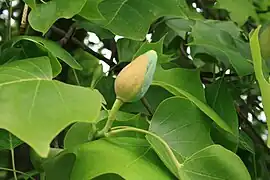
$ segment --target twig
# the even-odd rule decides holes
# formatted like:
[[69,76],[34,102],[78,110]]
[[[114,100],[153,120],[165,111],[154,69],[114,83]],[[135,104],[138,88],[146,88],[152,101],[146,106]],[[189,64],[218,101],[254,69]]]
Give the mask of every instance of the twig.
[[67,45],[67,43],[74,34],[76,30],[76,23],[73,23],[70,27],[68,31],[64,36],[59,42],[61,46],[64,46],[66,43]]
[[142,100],[141,101],[144,106],[147,110],[150,115],[153,116],[153,111],[150,104],[149,104],[148,100],[144,97],[140,99]]
[[24,34],[27,24],[28,9],[28,5],[26,4],[24,4],[24,7],[21,21],[20,28],[20,33],[21,35]]
[[[112,61],[111,61],[102,55],[94,51],[86,45],[78,40],[77,38],[73,37],[71,37],[71,41],[77,45],[85,51],[91,54],[97,58],[103,61],[109,65],[110,66],[112,66],[110,67],[117,65]],[[51,29],[55,32],[63,36],[65,36],[66,32],[63,30],[55,26],[52,26]]]
[[7,28],[7,40],[10,40],[11,38],[11,32],[12,34],[11,29],[11,25],[12,11],[12,1],[10,0],[6,0],[6,4],[8,8],[8,13]]
[[268,152],[266,153],[270,154],[270,150],[265,143],[258,134],[252,126],[252,125],[248,120],[247,116],[241,111],[240,107],[238,107],[236,108],[239,115],[240,125],[243,131],[247,133],[251,138],[256,146],[261,146],[265,152]]

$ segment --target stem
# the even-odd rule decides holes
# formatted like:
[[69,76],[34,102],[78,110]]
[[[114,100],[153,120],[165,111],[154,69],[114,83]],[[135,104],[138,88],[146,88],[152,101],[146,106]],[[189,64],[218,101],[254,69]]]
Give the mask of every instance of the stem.
[[10,40],[11,38],[11,25],[12,11],[12,0],[6,0],[6,2],[8,9],[8,13],[7,28],[7,40]]
[[124,104],[122,100],[116,99],[111,110],[110,109],[108,119],[106,123],[106,124],[102,130],[96,133],[98,134],[96,136],[97,138],[104,137],[107,132],[109,131],[112,126],[114,121],[115,121],[116,117],[116,114],[122,105]]
[[[29,175],[26,173],[16,170],[15,171],[16,173],[21,174],[28,177],[29,178],[33,180],[36,180],[30,175]],[[0,170],[14,172],[14,170],[12,169],[0,167]]]
[[118,127],[114,127],[113,130],[105,134],[107,138],[108,137],[122,132],[131,131],[133,131],[146,134],[151,136],[155,138],[164,145],[165,149],[166,149],[168,154],[176,167],[179,170],[181,166],[181,165],[178,161],[173,152],[169,146],[162,138],[155,134],[146,130],[141,129],[133,127],[125,126],[116,126]]
[[15,163],[14,153],[12,139],[11,133],[9,133],[10,148],[12,161],[12,167],[13,171],[14,179],[17,180],[16,170]]

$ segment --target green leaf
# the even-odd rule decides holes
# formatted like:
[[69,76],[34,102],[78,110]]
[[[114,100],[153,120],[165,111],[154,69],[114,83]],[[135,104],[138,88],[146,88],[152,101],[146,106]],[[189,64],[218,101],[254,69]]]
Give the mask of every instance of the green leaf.
[[233,99],[228,91],[228,88],[226,84],[223,79],[221,79],[212,84],[207,86],[206,89],[206,96],[208,104],[217,112],[222,119],[226,122],[233,132],[233,134],[229,133],[226,132],[218,127],[214,126],[212,130],[211,135],[215,143],[221,144],[222,145],[228,149],[232,150],[232,151],[236,152],[238,144],[239,128],[238,123],[238,119],[234,104]]
[[[12,141],[12,147],[13,149],[22,144],[23,142],[15,136],[11,134],[11,135],[10,137],[10,133],[7,131],[3,129],[0,129],[0,151],[2,150],[6,150],[10,149],[10,144]],[[12,139],[9,138],[11,137]]]
[[198,70],[194,70],[179,68],[173,68],[168,70],[164,70],[161,66],[157,66],[156,73],[155,71],[154,81],[161,82],[165,82],[183,90],[187,92],[204,102],[206,101],[205,98],[203,86],[200,79],[200,73]]
[[163,45],[165,36],[162,38],[157,42],[153,43],[146,42],[142,43],[142,42],[124,38],[117,41],[117,45],[119,60],[121,62],[129,62],[131,61],[142,54],[146,53],[147,51],[152,50],[156,51],[156,52],[158,56],[158,62],[161,63],[165,63],[169,61],[170,60],[170,56],[166,55],[163,54]]
[[166,25],[179,35],[181,38],[185,39],[186,33],[187,32],[191,31],[191,27],[194,25],[194,21],[186,19],[176,18],[169,18],[165,21],[166,23]]
[[55,57],[60,59],[66,63],[72,68],[81,70],[82,68],[74,58],[66,51],[59,45],[55,42],[41,38],[42,37],[30,36],[19,36],[13,39],[13,46],[17,43],[22,40],[25,40],[33,42],[40,46],[42,46],[46,49]]
[[88,20],[100,20],[104,19],[104,18],[100,12],[98,8],[98,4],[102,1],[104,0],[86,0],[86,2],[84,6],[80,12],[79,15]]
[[68,19],[79,13],[84,6],[87,0],[78,0],[74,1],[70,0],[52,0],[54,1],[49,1],[45,3],[38,4],[37,3],[35,8],[31,10],[31,11],[28,18],[29,23],[34,30],[39,31],[45,34],[49,29],[56,21],[57,20],[61,18],[65,18]]
[[48,57],[40,57],[38,58],[26,59],[22,61],[17,61],[1,66],[0,67],[0,127],[7,130],[29,145],[42,157],[46,157],[49,151],[49,144],[56,135],[68,125],[76,121],[89,122],[93,122],[97,120],[101,106],[101,97],[99,93],[90,89],[68,85],[57,81],[53,81],[50,63]]
[[186,160],[181,167],[179,171],[181,175],[181,179],[188,180],[199,180],[197,179],[204,180],[252,180],[244,164],[239,157],[235,154],[219,145],[212,145],[196,153]]
[[131,0],[103,0],[99,5],[99,9],[102,15],[104,16],[105,20],[101,21],[93,21],[100,24],[111,31],[115,34],[123,36],[127,38],[137,40],[141,40],[145,39],[145,35],[147,34],[149,27],[150,29],[150,24],[160,17],[167,15],[182,17],[186,17],[186,13],[187,5],[184,0],[175,0],[159,1],[153,0],[145,1],[135,0],[137,1]]
[[[183,163],[185,159],[189,157],[194,153],[212,144],[212,141],[210,137],[210,128],[209,124],[202,113],[193,103],[186,99],[179,97],[174,97],[166,99],[162,102],[156,111],[151,121],[149,131],[150,131],[156,134],[166,141],[167,143],[177,156],[179,163]],[[177,175],[178,170],[171,161],[167,153],[161,143],[151,136],[147,135],[147,139],[151,144],[159,156],[169,169]]]
[[[249,17],[253,17],[256,21],[258,19],[257,14],[255,10],[255,8],[252,3],[253,3],[252,0],[217,0],[216,8],[225,9],[230,13],[230,17],[233,21],[237,22],[239,26],[242,26],[247,21]],[[239,8],[243,6],[244,4],[245,6],[245,8]]]
[[93,136],[95,132],[94,124],[90,123],[82,122],[78,122],[73,125],[72,126],[68,131],[65,136],[64,141],[64,147],[68,149],[68,148],[72,148],[76,146],[81,144],[86,143],[90,140],[93,139]]
[[68,83],[69,83],[82,86],[94,88],[96,84],[102,77],[104,73],[103,74],[103,69],[101,64],[99,64],[99,59],[98,59],[92,55],[80,49],[79,49],[74,52],[74,57],[79,63],[83,69],[79,71],[80,70],[75,70],[70,68],[68,74]]
[[51,180],[70,180],[70,178],[74,164],[76,160],[76,158],[75,154],[71,153],[63,152],[58,155],[55,156],[55,157],[48,160],[44,163],[42,165],[44,169],[46,175],[46,179]]
[[36,0],[24,0],[24,1],[30,8],[34,9],[36,6]]
[[247,44],[239,39],[232,37],[230,33],[224,30],[224,28],[217,26],[212,23],[208,23],[208,24],[197,21],[193,27],[191,34],[194,40],[188,45],[194,46],[198,46],[202,48],[201,50],[196,52],[196,54],[201,53],[205,53],[210,55],[214,57],[219,61],[223,63],[227,69],[231,65],[240,76],[251,74],[253,71],[252,65],[248,56],[239,50],[239,46],[246,46],[245,50],[248,49]]
[[98,176],[102,174],[112,173],[117,174],[126,179],[132,180],[145,179],[155,179],[170,180],[175,179],[162,163],[156,155],[149,145],[146,140],[133,138],[123,137],[116,138],[108,138],[102,139],[85,144],[81,145],[73,151],[76,155],[76,160],[70,179],[91,179]]
[[[259,27],[250,35],[250,44],[252,55],[254,65],[254,69],[256,77],[257,80],[261,91],[263,107],[264,107],[264,111],[267,119],[267,125],[269,130],[270,128],[270,119],[269,121],[270,115],[270,96],[269,94],[270,90],[270,86],[269,81],[265,79],[263,71],[263,65],[262,67],[263,62],[262,62],[260,46],[258,36],[261,26],[257,26]],[[268,139],[267,144],[269,148],[270,146],[270,137],[269,139],[270,133],[268,133]]]
[[[161,69],[162,74],[156,76],[153,81],[152,85],[156,85],[160,86],[164,88],[173,94],[177,96],[183,96],[187,98],[192,102],[202,111],[218,124],[220,127],[227,131],[231,133],[233,133],[230,127],[214,110],[204,103],[205,99],[204,101],[203,86],[190,79],[192,78],[191,74],[193,74],[193,78],[194,78],[194,74],[196,74],[196,72],[188,70],[181,69],[177,68],[179,69],[163,70]],[[176,79],[179,78],[179,80]]]

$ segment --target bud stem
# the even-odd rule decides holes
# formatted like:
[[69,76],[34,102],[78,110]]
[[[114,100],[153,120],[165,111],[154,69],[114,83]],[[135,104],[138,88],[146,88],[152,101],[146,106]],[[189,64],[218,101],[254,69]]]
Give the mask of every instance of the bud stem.
[[124,103],[122,100],[118,99],[116,99],[111,110],[110,109],[108,119],[103,129],[97,132],[96,136],[97,138],[104,137],[105,133],[107,133],[110,129],[112,127],[113,123],[114,122],[116,118],[116,114],[120,108]]

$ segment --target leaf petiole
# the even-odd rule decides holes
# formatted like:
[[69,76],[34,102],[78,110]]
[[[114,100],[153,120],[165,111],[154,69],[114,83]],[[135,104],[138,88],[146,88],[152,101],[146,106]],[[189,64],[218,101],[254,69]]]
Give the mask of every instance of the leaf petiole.
[[129,131],[137,132],[147,134],[145,135],[149,135],[155,138],[163,144],[167,152],[174,164],[178,170],[181,168],[182,164],[180,164],[173,152],[169,146],[162,138],[155,134],[149,131],[133,127],[127,126],[116,126],[118,127],[113,127],[111,131],[106,133],[105,134],[106,137],[112,136],[119,133]]

